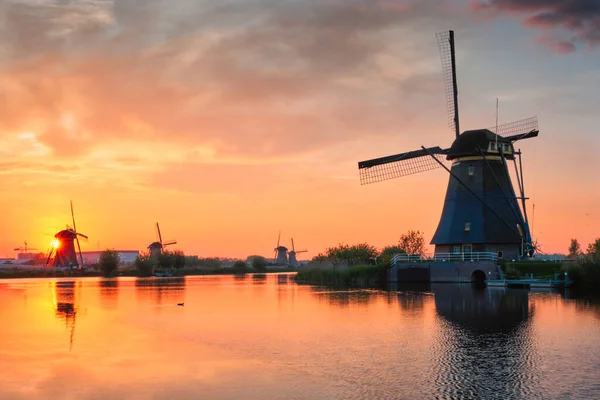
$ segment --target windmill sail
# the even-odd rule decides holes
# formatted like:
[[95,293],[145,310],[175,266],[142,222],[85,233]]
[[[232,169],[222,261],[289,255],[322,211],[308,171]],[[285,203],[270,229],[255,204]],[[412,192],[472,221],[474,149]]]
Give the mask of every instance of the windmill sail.
[[499,127],[487,128],[491,131],[502,137],[504,137],[512,141],[534,137],[535,137],[539,134],[537,117],[534,116],[529,118],[505,124],[497,126]]
[[423,150],[417,150],[390,156],[359,162],[358,166],[360,174],[361,185],[368,184],[422,172],[435,169],[442,166],[432,158],[429,153],[433,154],[442,163],[446,163],[446,154],[449,149],[442,149],[438,146]]
[[460,128],[458,106],[458,89],[456,73],[455,47],[454,44],[454,31],[448,31],[436,34],[442,61],[443,74],[445,85],[448,114],[448,121],[449,127],[455,131],[456,138],[460,135]]

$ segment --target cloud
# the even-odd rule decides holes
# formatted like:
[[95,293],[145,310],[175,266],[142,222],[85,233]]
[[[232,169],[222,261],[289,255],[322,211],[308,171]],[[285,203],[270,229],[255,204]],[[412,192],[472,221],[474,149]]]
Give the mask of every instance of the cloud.
[[[592,50],[600,45],[600,3],[596,0],[471,0],[474,11],[486,13],[508,13],[522,16],[524,25],[551,31],[553,36],[547,34],[540,38],[540,43],[549,46],[553,51],[564,54],[570,53],[576,50],[576,44],[582,43]],[[561,38],[560,32],[566,32],[567,39]]]
[[441,3],[437,0],[343,1],[339,0],[278,2],[269,0],[218,2],[179,1],[87,0],[82,2],[13,0],[4,2],[0,78],[4,91],[0,109],[0,130],[6,134],[35,133],[40,145],[51,149],[55,157],[83,157],[104,141],[131,140],[141,144],[162,141],[185,147],[200,145],[216,156],[252,159],[293,156],[362,136],[392,132],[402,119],[410,117],[418,105],[404,104],[413,92],[428,93],[439,78],[437,63],[428,71],[422,68],[423,51],[412,47],[409,40],[414,28],[431,20]]

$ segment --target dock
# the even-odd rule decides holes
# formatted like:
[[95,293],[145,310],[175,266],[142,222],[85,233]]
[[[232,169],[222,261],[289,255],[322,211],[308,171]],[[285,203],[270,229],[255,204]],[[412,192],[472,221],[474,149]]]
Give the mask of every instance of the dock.
[[557,288],[568,287],[572,285],[572,281],[568,280],[542,279],[508,279],[490,280],[486,281],[487,287],[501,287],[524,288]]

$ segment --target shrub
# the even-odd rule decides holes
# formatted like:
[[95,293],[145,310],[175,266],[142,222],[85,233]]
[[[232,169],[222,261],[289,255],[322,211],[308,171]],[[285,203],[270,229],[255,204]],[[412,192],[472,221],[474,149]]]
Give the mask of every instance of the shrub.
[[247,271],[247,266],[245,262],[240,260],[234,262],[232,267],[235,273],[238,274],[245,274]]
[[138,273],[138,276],[143,277],[147,277],[152,275],[154,268],[154,263],[149,255],[140,254],[136,259],[134,264]]
[[100,256],[99,263],[100,269],[104,277],[111,277],[115,275],[117,271],[120,261],[120,256],[116,251],[112,250],[107,250],[102,252]]
[[260,256],[255,256],[252,260],[252,266],[256,271],[265,272],[267,269],[268,262],[267,261],[264,257]]

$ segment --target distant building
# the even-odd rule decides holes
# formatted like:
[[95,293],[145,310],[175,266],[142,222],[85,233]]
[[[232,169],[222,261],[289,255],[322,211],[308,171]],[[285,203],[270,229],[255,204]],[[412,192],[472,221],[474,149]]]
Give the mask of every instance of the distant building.
[[[134,263],[139,254],[139,250],[115,250],[119,255],[121,264],[129,264]],[[105,251],[86,251],[82,253],[83,263],[86,265],[96,264],[99,263],[100,255]]]

